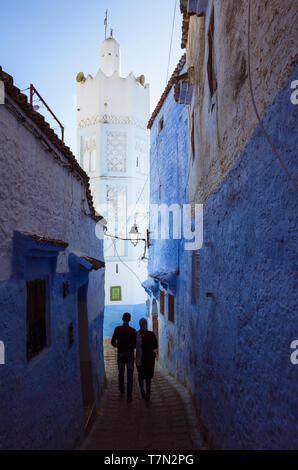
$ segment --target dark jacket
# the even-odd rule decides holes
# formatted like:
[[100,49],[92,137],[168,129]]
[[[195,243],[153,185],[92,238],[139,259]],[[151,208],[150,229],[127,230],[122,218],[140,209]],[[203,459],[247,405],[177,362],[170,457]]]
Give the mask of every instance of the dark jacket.
[[111,341],[112,345],[117,348],[119,353],[124,352],[131,352],[133,353],[136,346],[136,330],[128,325],[129,324],[125,323],[121,326],[116,327]]
[[142,340],[142,366],[138,368],[139,373],[142,378],[147,379],[151,379],[154,374],[155,358],[156,354],[155,354],[154,350],[158,348],[157,340],[155,334],[151,331],[146,330],[141,332]]

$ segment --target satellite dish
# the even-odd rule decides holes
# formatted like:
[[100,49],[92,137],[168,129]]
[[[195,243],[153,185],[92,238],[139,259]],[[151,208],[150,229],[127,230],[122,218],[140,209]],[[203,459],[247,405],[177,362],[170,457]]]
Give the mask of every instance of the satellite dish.
[[143,87],[145,83],[145,77],[144,75],[140,75],[140,76],[136,78],[137,83],[138,81]]
[[76,80],[78,83],[83,82],[85,81],[85,77],[83,72],[79,72],[76,77]]

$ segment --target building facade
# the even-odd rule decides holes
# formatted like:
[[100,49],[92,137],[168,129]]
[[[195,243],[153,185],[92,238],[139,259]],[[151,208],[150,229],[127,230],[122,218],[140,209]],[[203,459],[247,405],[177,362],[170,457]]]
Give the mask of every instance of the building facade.
[[[183,16],[182,47],[186,49],[186,72],[176,78],[177,89],[188,89],[188,169],[186,202],[203,205],[203,243],[200,249],[186,252],[175,248],[179,262],[171,262],[174,256],[164,243],[163,257],[158,263],[166,268],[145,284],[146,289],[154,295],[153,308],[158,314],[159,327],[160,363],[190,390],[195,401],[203,435],[211,447],[223,449],[297,449],[297,367],[291,361],[291,342],[297,339],[297,321],[295,287],[297,188],[298,175],[295,160],[296,146],[297,100],[293,99],[293,85],[297,77],[297,58],[295,44],[295,7],[291,0],[283,2],[198,0],[180,2]],[[152,155],[158,134],[158,123],[164,109],[157,109],[150,120]],[[153,246],[149,251],[149,271],[153,274],[158,267]],[[164,172],[160,185],[166,194],[170,188],[169,173]],[[173,108],[164,121],[175,119],[177,110]],[[288,175],[276,156],[276,149],[287,168]],[[255,112],[253,100],[262,120],[261,127]],[[174,322],[165,320],[165,315],[172,316],[174,304]],[[250,23],[248,8],[251,3]],[[160,133],[166,132],[166,123]],[[174,247],[175,239],[168,245]],[[174,278],[178,266],[179,275]]]
[[77,77],[77,158],[90,177],[92,193],[97,207],[107,220],[107,230],[105,238],[106,282],[106,295],[104,335],[110,338],[116,325],[120,323],[124,310],[133,314],[132,326],[138,326],[138,319],[145,314],[145,295],[141,283],[147,277],[147,263],[145,259],[141,259],[144,253],[144,242],[140,242],[136,248],[129,241],[120,239],[128,239],[131,227],[136,224],[144,239],[147,227],[148,198],[149,190],[149,138],[146,125],[149,115],[149,87],[143,76],[136,78],[131,72],[125,79],[121,74],[121,50],[116,40],[111,36],[101,44],[101,66],[94,78],[88,74],[86,79],[81,72]]
[[33,110],[26,97],[14,86],[12,77],[0,70],[0,77],[5,89],[5,104],[0,105],[0,201],[1,209],[0,258],[0,340],[5,349],[5,361],[0,366],[0,449],[71,449],[82,439],[88,423],[98,404],[104,381],[103,338],[104,287],[103,241],[96,236],[104,230],[101,224],[102,217],[95,212],[89,187],[89,179],[70,151],[50,128],[41,115]]
[[[188,254],[184,249],[184,237],[174,239],[174,219],[180,218],[181,226],[181,236],[183,232],[183,205],[187,204],[188,198],[187,184],[188,168],[188,108],[186,104],[179,104],[179,98],[176,87],[177,78],[186,71],[186,57],[183,55],[171,77],[159,102],[148,124],[150,131],[150,207],[152,212],[154,205],[159,207],[159,215],[155,218],[151,211],[149,229],[150,241],[148,271],[148,279],[142,284],[148,294],[150,326],[158,338],[159,346],[159,360],[162,366],[174,370],[178,358],[174,358],[173,351],[177,349],[174,343],[174,333],[180,322],[180,314],[184,301],[183,294],[189,273],[181,269],[182,258]],[[161,232],[161,223],[169,223],[169,238],[163,239]],[[177,350],[184,345],[180,342]],[[175,207],[178,211],[174,216]],[[167,209],[162,213],[162,207]]]

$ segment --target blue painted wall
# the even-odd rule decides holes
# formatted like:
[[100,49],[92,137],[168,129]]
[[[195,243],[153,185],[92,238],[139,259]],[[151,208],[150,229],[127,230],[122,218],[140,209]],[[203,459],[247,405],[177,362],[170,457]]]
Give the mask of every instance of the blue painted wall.
[[115,328],[123,323],[122,320],[123,313],[127,312],[131,314],[131,319],[130,326],[139,331],[139,321],[142,317],[146,317],[146,304],[138,304],[136,305],[106,305],[104,311],[104,323],[103,334],[104,338],[108,338],[112,337]]
[[[192,305],[191,253],[183,250],[183,242],[156,242],[150,253],[149,268],[151,273],[160,266],[172,269],[178,259],[180,273],[178,277],[175,301],[175,324],[170,323],[165,316],[159,315],[160,362],[190,389],[195,399],[207,439],[215,448],[232,449],[260,449],[298,448],[297,419],[298,400],[297,390],[298,368],[290,363],[290,342],[297,338],[297,321],[295,287],[295,265],[297,241],[297,193],[274,156],[261,130],[257,128],[231,171],[204,208],[204,244],[200,251],[200,293],[198,305]],[[296,160],[297,139],[295,131],[297,124],[297,107],[290,102],[290,84],[297,76],[297,68],[267,110],[264,120],[264,124],[296,180],[298,176]],[[181,174],[185,175],[184,168],[173,159],[172,126],[177,125],[177,111],[172,109],[169,97],[154,124],[151,134],[151,162],[152,166],[151,191],[151,202],[156,202],[158,192],[157,165],[161,165],[161,177],[164,187],[163,198],[164,203],[172,192],[173,165],[180,166]],[[170,126],[165,125],[169,148],[165,145],[156,160],[158,136],[158,118],[171,111],[167,118]],[[168,173],[163,169],[165,160],[168,165]],[[184,180],[179,187],[182,195]],[[212,297],[206,297],[207,292],[212,293]]]
[[[71,269],[69,273],[56,274],[56,257],[47,258],[43,246],[40,250],[40,258],[36,257],[35,262],[29,263],[29,258],[24,258],[23,264],[20,256],[14,256],[19,262],[14,271],[14,275],[11,280],[0,282],[0,324],[1,340],[5,345],[5,365],[0,367],[0,449],[72,449],[83,437],[84,425],[80,369],[78,317],[78,286],[89,281],[89,272],[85,270],[79,275]],[[27,362],[26,339],[27,330],[26,321],[27,295],[26,280],[46,277],[49,305],[49,326],[47,333],[49,340],[48,346],[29,362]],[[93,379],[94,397],[98,400],[104,381],[104,370],[102,344],[102,334],[103,312],[98,312],[89,324],[89,336]],[[37,242],[21,236],[14,247],[14,255],[22,252],[24,240],[27,247],[26,254],[37,249]],[[70,348],[68,329],[70,323],[73,324],[74,342]],[[69,294],[63,299],[63,284],[66,280],[69,284]],[[48,246],[47,253],[54,252],[54,248]],[[102,290],[104,281],[102,278]]]
[[[0,368],[2,385],[1,392],[0,448],[7,449],[71,448],[74,442],[82,436],[83,422],[80,389],[80,369],[78,351],[78,329],[75,305],[75,297],[72,293],[64,302],[62,296],[62,283],[57,280],[53,287],[51,298],[51,339],[50,346],[42,352],[28,364],[26,358],[26,281],[0,283],[1,312],[0,323],[1,335],[6,347],[6,365]],[[73,322],[75,335],[75,342],[72,348],[68,350],[68,339],[67,335],[69,322]]]
[[[174,90],[173,86],[170,92],[154,122],[151,132],[150,167],[150,204],[166,204],[169,206],[172,204],[178,204],[182,207],[187,201],[187,196],[188,192],[186,187],[187,183],[188,167],[188,106],[177,104],[174,98]],[[179,268],[179,250],[180,240],[175,240],[171,237],[169,240],[152,239],[152,236],[149,241],[152,245],[149,250],[148,270],[150,274],[160,271],[170,272],[175,271]],[[163,129],[159,133],[159,122],[163,117],[164,125]],[[150,230],[154,229],[152,225],[152,216],[150,219]],[[172,231],[172,218],[170,218],[170,234]],[[185,72],[185,67],[181,70],[181,74]]]

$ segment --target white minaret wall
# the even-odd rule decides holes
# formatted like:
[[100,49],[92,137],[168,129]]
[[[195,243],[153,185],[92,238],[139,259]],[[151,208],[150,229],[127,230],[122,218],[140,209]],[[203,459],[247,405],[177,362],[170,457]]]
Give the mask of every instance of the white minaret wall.
[[103,73],[107,76],[111,76],[116,71],[121,76],[121,53],[120,46],[114,38],[110,37],[102,43],[101,50],[101,69]]
[[[132,72],[126,77],[121,77],[121,53],[120,46],[114,38],[107,38],[101,46],[101,67],[93,78],[90,74],[77,83],[77,159],[88,174],[95,205],[98,211],[106,217],[109,233],[113,234],[119,230],[121,219],[124,224],[129,215],[127,226],[128,232],[134,221],[134,216],[137,211],[136,220],[139,227],[143,227],[142,237],[145,238],[147,225],[146,215],[149,205],[149,135],[147,124],[150,114],[149,84],[141,85]],[[106,279],[106,299],[105,322],[109,323],[109,316],[113,320],[114,311],[121,310],[133,311],[135,305],[145,304],[146,294],[136,276],[143,282],[147,277],[147,262],[140,260],[144,250],[144,243],[140,242],[136,248],[129,241],[115,243],[121,259],[117,256],[112,239],[105,238]],[[114,227],[110,209],[102,206],[107,202],[107,195],[117,197],[124,212],[118,219],[119,226]],[[110,301],[110,286],[121,286],[122,296],[121,301]],[[146,209],[135,208],[137,199]],[[119,324],[119,315],[115,315]],[[125,262],[126,266],[122,264],[121,260]]]
[[78,83],[77,90],[77,118],[78,124],[83,120],[101,114],[114,114],[119,116],[124,115],[132,116],[141,120],[144,126],[146,123],[146,118],[150,115],[148,111],[144,116],[144,109],[147,108],[149,100],[149,85],[142,86],[136,81],[135,76],[131,73],[125,78],[120,77],[115,71],[112,76],[107,77],[100,68],[94,78],[88,75],[84,82]]

